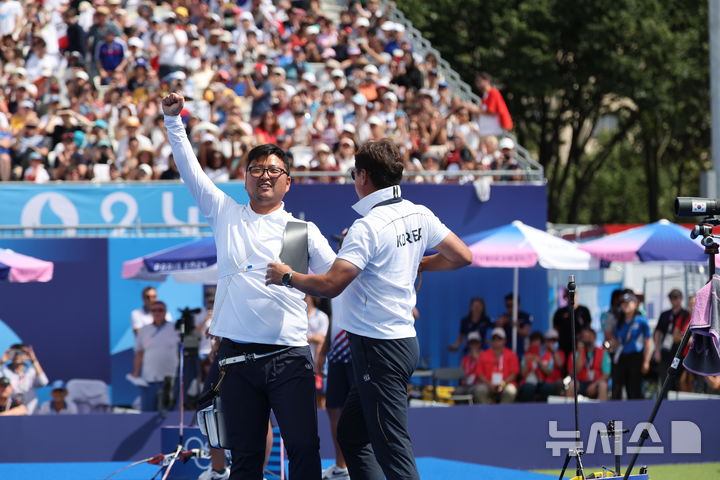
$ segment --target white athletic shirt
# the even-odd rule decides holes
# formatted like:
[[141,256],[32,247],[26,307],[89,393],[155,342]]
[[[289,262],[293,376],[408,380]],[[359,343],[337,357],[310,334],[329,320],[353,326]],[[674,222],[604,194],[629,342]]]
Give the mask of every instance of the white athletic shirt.
[[[279,261],[286,222],[296,219],[282,207],[266,215],[256,213],[247,205],[240,205],[217,187],[201,169],[179,116],[165,116],[165,122],[175,161],[182,178],[199,207],[201,214],[207,218],[214,233],[217,251],[218,281],[210,334],[240,342],[249,342],[278,345],[297,346],[307,345],[308,318],[303,293],[298,290],[276,285],[265,286],[266,264]],[[336,256],[326,239],[312,222],[308,222],[308,239],[309,267],[315,273],[324,273],[329,269]]]
[[434,247],[443,241],[450,231],[428,208],[400,198],[400,187],[396,185],[376,191],[357,202],[352,208],[364,217],[355,221],[348,231],[337,257],[350,262],[362,270],[343,292],[343,309],[338,326],[351,333],[378,339],[395,339],[415,337],[413,310],[416,300],[414,284],[418,267],[426,249]]

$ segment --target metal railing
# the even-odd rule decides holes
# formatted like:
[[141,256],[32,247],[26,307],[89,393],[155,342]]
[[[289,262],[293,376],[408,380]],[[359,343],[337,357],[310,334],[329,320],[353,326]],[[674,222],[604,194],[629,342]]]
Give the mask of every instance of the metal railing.
[[96,238],[119,237],[127,238],[146,237],[188,237],[209,236],[213,235],[207,223],[197,224],[143,224],[139,220],[135,223],[127,225],[107,224],[24,226],[20,225],[10,226],[4,225],[0,226],[0,238],[56,238],[63,237],[86,238]]

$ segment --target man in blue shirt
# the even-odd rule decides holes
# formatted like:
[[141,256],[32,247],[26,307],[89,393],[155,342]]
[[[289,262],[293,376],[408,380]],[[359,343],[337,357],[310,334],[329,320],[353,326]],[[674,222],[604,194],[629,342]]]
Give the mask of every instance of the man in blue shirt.
[[115,30],[111,28],[107,28],[103,33],[103,42],[99,43],[96,49],[95,55],[95,59],[102,84],[107,84],[110,82],[113,72],[117,70],[124,70],[126,63],[126,54],[127,50],[125,44],[116,38]]

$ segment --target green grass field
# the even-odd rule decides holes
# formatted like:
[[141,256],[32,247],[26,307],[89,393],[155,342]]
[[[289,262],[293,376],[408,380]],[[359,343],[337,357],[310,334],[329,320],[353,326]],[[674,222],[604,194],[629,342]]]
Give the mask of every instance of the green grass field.
[[[720,478],[720,463],[702,463],[700,464],[689,464],[667,465],[648,466],[651,480],[678,480],[682,479],[695,480],[716,480]],[[557,476],[561,472],[559,470],[538,470],[537,473],[543,473]],[[589,473],[603,470],[600,468],[586,468],[584,473],[589,474]],[[637,473],[638,465],[633,469],[633,473]]]

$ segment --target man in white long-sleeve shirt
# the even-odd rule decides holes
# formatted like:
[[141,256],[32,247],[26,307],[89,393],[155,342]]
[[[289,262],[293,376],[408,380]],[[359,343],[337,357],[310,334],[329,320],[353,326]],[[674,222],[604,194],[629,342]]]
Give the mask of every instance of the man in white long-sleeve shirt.
[[[245,187],[250,199],[249,205],[241,205],[220,190],[203,172],[194,154],[179,115],[184,105],[184,98],[172,92],[162,100],[166,126],[175,161],[185,184],[214,231],[217,250],[218,282],[210,334],[222,338],[217,357],[226,373],[220,389],[229,447],[232,453],[231,479],[261,479],[270,408],[275,413],[290,460],[289,476],[297,480],[317,480],[321,474],[315,402],[313,365],[306,335],[308,323],[303,293],[285,286],[265,286],[265,267],[270,262],[279,260],[286,223],[294,218],[284,208],[283,197],[290,187],[289,158],[280,148],[271,144],[258,146],[249,152]],[[335,254],[315,224],[308,223],[308,266],[315,272],[326,272],[332,264]],[[236,361],[224,366],[223,359]]]

